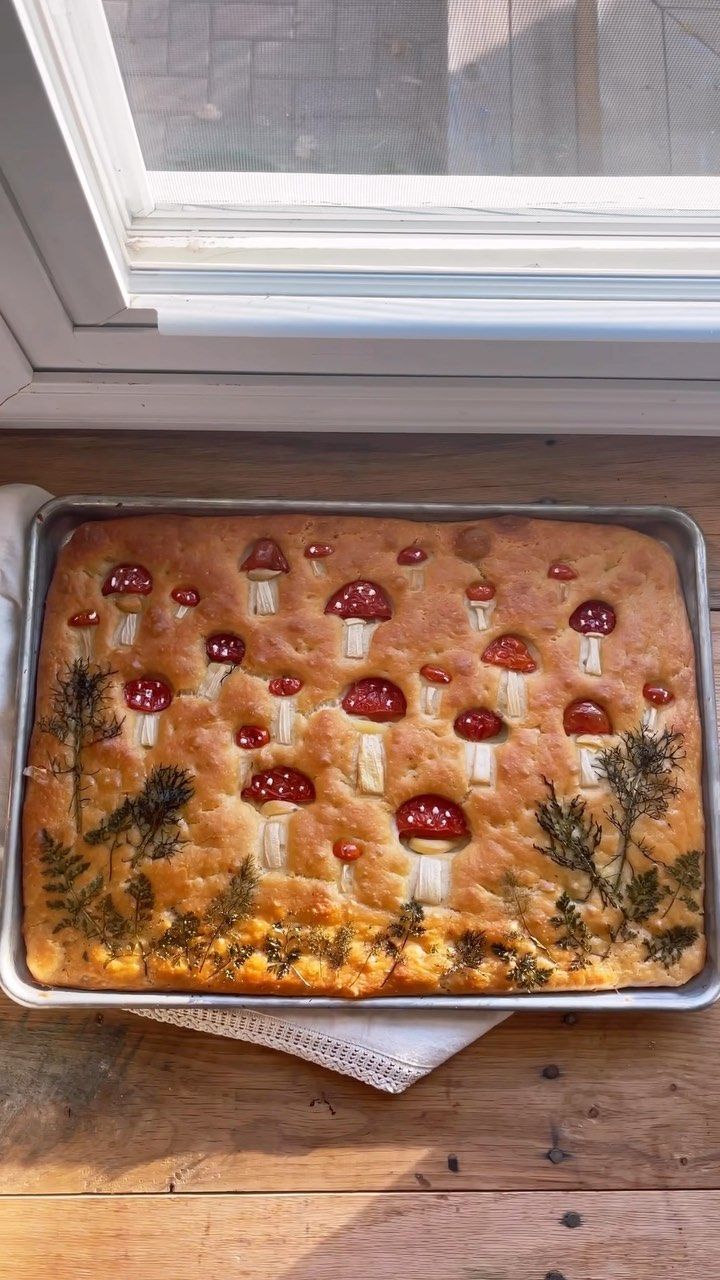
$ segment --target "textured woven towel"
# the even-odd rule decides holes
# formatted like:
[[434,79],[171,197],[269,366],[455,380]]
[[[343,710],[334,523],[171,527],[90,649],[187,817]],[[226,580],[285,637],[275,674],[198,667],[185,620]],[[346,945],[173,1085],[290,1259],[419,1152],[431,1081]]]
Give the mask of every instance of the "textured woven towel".
[[[239,1011],[179,1009],[142,1011],[142,1016],[215,1035],[260,1044],[287,1052],[357,1079],[389,1093],[399,1093],[504,1019],[508,1015],[466,1012],[447,1014],[441,1011],[373,1011],[368,1005],[359,1005],[343,1010],[300,1010],[278,1017],[256,1010]],[[0,488],[0,740],[11,743],[15,719],[14,697],[16,648],[21,614],[25,532],[31,516],[50,495],[33,485],[16,485]],[[7,766],[9,750],[0,752],[0,812],[4,812],[7,796]]]

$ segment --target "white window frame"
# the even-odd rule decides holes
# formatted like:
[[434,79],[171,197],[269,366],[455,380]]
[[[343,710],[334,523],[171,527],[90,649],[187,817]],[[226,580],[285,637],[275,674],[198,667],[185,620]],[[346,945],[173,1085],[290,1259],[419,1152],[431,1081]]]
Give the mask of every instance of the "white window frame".
[[[300,425],[314,426],[313,395],[336,407],[339,430],[387,426],[456,429],[546,429],[554,414],[562,431],[576,425],[631,431],[638,402],[629,391],[663,381],[668,394],[655,401],[649,428],[682,430],[690,421],[714,431],[720,301],[720,246],[715,220],[690,213],[672,229],[650,218],[577,215],[571,226],[554,211],[514,234],[492,213],[468,221],[456,216],[452,236],[418,217],[411,232],[380,226],[368,210],[366,226],[328,236],[326,213],[284,230],[287,256],[272,273],[267,268],[269,240],[276,251],[283,238],[268,230],[268,212],[224,211],[223,253],[231,266],[219,273],[207,259],[188,273],[181,219],[153,212],[154,195],[126,133],[121,156],[103,154],[103,134],[84,130],[81,101],[75,128],[59,122],[52,105],[64,82],[46,85],[31,54],[43,30],[27,31],[8,2],[0,11],[0,111],[7,126],[0,132],[0,308],[14,353],[5,359],[15,390],[17,421],[38,424],[54,398],[85,420],[107,400],[115,426],[137,408],[135,375],[141,374],[157,415],[164,387],[173,413],[181,412],[177,389],[191,378],[225,423],[232,403],[237,421],[248,426],[247,388],[278,399],[260,414],[260,396],[251,396],[252,412],[267,422],[287,425],[294,404]],[[366,230],[372,229],[374,261],[389,267],[401,233],[406,253],[417,249],[416,269],[368,271]],[[99,54],[93,62],[113,111],[127,111],[125,102]],[[84,35],[100,49],[110,36],[83,11]],[[425,379],[426,394],[414,394],[411,424],[397,396]],[[352,414],[344,417],[338,376],[359,393]],[[143,237],[132,263],[124,254],[128,221]],[[588,269],[580,276],[567,265],[580,246]],[[613,379],[613,408],[597,397],[605,379]],[[671,240],[676,272],[659,275]],[[197,419],[213,420],[196,395],[191,399]],[[577,386],[585,387],[593,408],[582,411]],[[76,0],[52,0],[66,17]],[[691,388],[694,379],[707,380],[702,396]],[[338,260],[326,257],[329,239]]]

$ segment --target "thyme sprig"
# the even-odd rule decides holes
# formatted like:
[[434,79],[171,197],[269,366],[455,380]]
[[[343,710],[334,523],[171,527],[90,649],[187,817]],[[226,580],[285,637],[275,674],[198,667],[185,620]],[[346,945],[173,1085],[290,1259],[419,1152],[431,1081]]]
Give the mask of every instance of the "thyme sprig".
[[619,835],[618,851],[609,865],[617,865],[612,880],[613,890],[619,890],[626,872],[629,852],[633,844],[642,854],[647,852],[645,844],[634,832],[639,819],[645,816],[658,820],[667,813],[671,799],[679,794],[680,788],[673,773],[683,766],[683,735],[668,728],[656,735],[641,723],[638,729],[620,734],[620,742],[597,755],[597,774],[606,779],[615,801],[606,816]]
[[38,720],[40,729],[54,737],[67,750],[51,758],[50,765],[55,776],[68,775],[71,781],[71,799],[70,806],[78,836],[82,838],[82,810],[87,801],[84,753],[90,747],[115,738],[121,733],[123,721],[109,710],[109,690],[114,672],[109,666],[92,665],[87,659],[77,658],[58,671],[51,692],[51,714]]
[[188,770],[174,765],[160,765],[153,768],[136,795],[127,797],[95,828],[87,833],[86,840],[91,845],[107,844],[110,856],[110,875],[112,879],[112,859],[117,848],[126,844],[131,848],[130,864],[134,868],[144,859],[152,861],[172,858],[182,846],[181,831],[181,811],[194,794],[193,778]]

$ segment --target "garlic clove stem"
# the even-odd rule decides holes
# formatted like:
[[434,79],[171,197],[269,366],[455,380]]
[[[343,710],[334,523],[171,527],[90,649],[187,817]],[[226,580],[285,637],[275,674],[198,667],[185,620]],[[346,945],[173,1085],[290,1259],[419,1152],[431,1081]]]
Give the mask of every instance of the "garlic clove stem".
[[322,577],[327,575],[327,570],[321,559],[311,559],[310,561],[312,572],[318,577]]
[[339,884],[340,891],[345,894],[352,894],[354,887],[354,867],[350,864],[343,864],[341,870]]
[[489,629],[491,623],[492,615],[496,606],[496,601],[492,599],[488,601],[469,601],[471,618],[476,629],[481,632]]
[[224,663],[219,663],[209,662],[207,670],[198,689],[198,696],[213,699],[218,695],[220,687],[223,681],[233,668],[229,665]]
[[359,744],[357,768],[357,786],[359,791],[365,794],[383,794],[385,787],[385,755],[382,737],[376,733],[370,732],[361,732]]
[[157,744],[159,724],[159,716],[155,713],[141,713],[136,715],[135,720],[135,737],[138,745],[147,748],[152,747]]
[[511,670],[504,670],[500,682],[498,701],[500,711],[511,719],[523,719],[527,713],[527,697],[525,679],[522,673]]
[[422,904],[436,906],[441,905],[448,893],[450,884],[450,863],[448,859],[429,856],[422,856],[414,859],[416,864],[411,875],[411,894],[414,899]]
[[442,689],[437,685],[427,683],[423,685],[421,693],[421,709],[424,714],[435,717],[439,714],[442,697]]
[[364,620],[352,618],[343,620],[344,630],[344,656],[348,658],[361,659],[368,655],[371,635],[371,629]]
[[92,629],[88,627],[79,628],[80,653],[83,660],[90,661],[93,655],[93,642]]
[[595,749],[583,746],[580,746],[578,750],[580,785],[585,788],[599,786],[599,778],[596,768],[596,760],[598,753]]
[[600,676],[602,671],[600,652],[601,636],[595,635],[583,635],[581,639],[580,646],[579,669],[585,674]]
[[470,783],[485,785],[492,785],[494,781],[494,749],[489,742],[465,742],[465,749],[467,772]]
[[268,616],[278,613],[278,592],[277,577],[267,579],[250,580],[249,599],[249,606],[251,614],[258,616]]
[[175,615],[176,619],[182,619],[189,610],[189,606],[182,604],[178,604]]
[[267,818],[263,824],[261,857],[262,865],[268,870],[280,870],[286,867],[289,814]]
[[651,733],[656,733],[659,727],[659,709],[654,706],[650,706],[645,711],[642,718],[643,726]]
[[115,631],[114,641],[117,645],[127,647],[134,644],[137,635],[139,619],[139,613],[123,613]]
[[425,585],[425,572],[423,567],[419,566],[415,566],[410,569],[409,578],[409,582],[410,590],[415,591],[423,590]]
[[289,745],[293,743],[296,714],[296,706],[295,699],[291,697],[283,697],[278,700],[275,729],[275,734],[277,742],[283,745]]

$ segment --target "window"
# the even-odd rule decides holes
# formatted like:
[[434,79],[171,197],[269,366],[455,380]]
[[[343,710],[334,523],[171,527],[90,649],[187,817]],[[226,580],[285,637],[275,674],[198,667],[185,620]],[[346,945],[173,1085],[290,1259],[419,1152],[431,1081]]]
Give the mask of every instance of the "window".
[[[8,315],[0,278],[0,309],[34,366],[306,373],[603,377],[715,377],[713,351],[720,298],[720,0],[11,0],[0,13],[0,164],[9,210],[18,215],[61,304],[64,338],[57,341],[45,306],[32,321]],[[13,246],[4,258],[19,272],[20,249]],[[188,333],[200,339],[192,349],[177,344]]]

